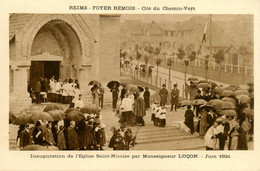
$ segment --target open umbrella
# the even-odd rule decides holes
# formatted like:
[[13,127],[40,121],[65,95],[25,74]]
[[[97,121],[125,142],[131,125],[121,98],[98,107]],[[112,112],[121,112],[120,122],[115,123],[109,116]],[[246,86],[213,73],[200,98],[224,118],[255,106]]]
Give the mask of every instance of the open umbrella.
[[152,65],[147,68],[155,68],[155,66],[152,66]]
[[225,90],[230,90],[234,92],[236,89],[233,87],[224,87]]
[[198,78],[194,76],[192,76],[188,78],[188,81],[198,81]]
[[14,121],[18,118],[11,112],[9,112],[9,124],[14,123]]
[[241,89],[241,87],[237,85],[229,85],[228,87],[232,88],[236,90]]
[[213,87],[217,87],[218,86],[215,82],[211,82],[210,85]]
[[236,109],[235,103],[234,105],[232,102],[222,102],[221,107],[222,110],[227,109]]
[[130,91],[139,93],[140,92],[144,91],[144,89],[142,87],[135,85],[130,84],[126,86],[126,89]]
[[146,65],[145,64],[141,64],[140,67],[146,67]]
[[53,110],[46,112],[48,113],[53,117],[54,121],[59,121],[64,119],[65,117],[65,115],[63,111],[59,110]]
[[250,88],[250,86],[246,84],[242,84],[238,86],[243,90],[249,90]]
[[34,123],[32,119],[31,120],[31,115],[30,114],[22,113],[22,114],[18,116],[14,122],[15,125],[24,125],[28,123]]
[[79,111],[79,109],[75,108],[68,108],[64,113],[66,114],[72,111]]
[[236,100],[233,98],[229,97],[225,97],[221,99],[225,102],[232,102],[235,106],[237,104]]
[[49,104],[42,110],[45,112],[47,112],[53,110],[62,110],[64,109],[57,104]]
[[235,96],[242,95],[249,95],[249,94],[248,90],[236,90],[234,93]]
[[213,91],[218,94],[221,94],[225,89],[222,87],[215,87]]
[[107,85],[107,86],[110,90],[115,84],[117,88],[118,87],[120,86],[120,82],[116,81],[110,81]]
[[101,82],[95,80],[91,80],[93,81],[90,81],[88,85],[101,85]]
[[240,103],[242,103],[251,104],[252,102],[251,98],[247,96],[243,96],[239,99]]
[[85,107],[87,106],[83,107],[83,108],[79,110],[84,114],[86,113],[91,114],[99,114],[100,113],[98,108],[90,107]]
[[213,109],[215,108],[211,105],[202,105],[198,108],[201,109]]
[[192,102],[189,100],[184,100],[180,102],[180,106],[182,107],[190,105],[192,105]]
[[237,113],[233,110],[221,110],[220,114],[222,115],[229,116],[237,116]]
[[245,95],[241,94],[243,95],[237,95],[236,97],[239,101],[241,98],[248,97],[248,95]]
[[243,111],[243,113],[245,113],[247,115],[253,115],[254,114],[254,110],[249,108],[245,108]]
[[200,83],[196,86],[199,88],[204,88],[202,89],[210,88],[210,84],[208,83]]
[[206,80],[200,80],[199,83],[208,83],[208,84],[210,83]]
[[57,147],[53,146],[45,146],[34,144],[32,145],[28,145],[26,146],[21,150],[26,151],[55,151],[59,150]]
[[207,101],[206,101],[202,99],[197,99],[193,101],[193,105],[203,105],[207,104]]
[[129,60],[125,60],[124,63],[125,64],[129,64],[131,62]]
[[78,122],[82,120],[83,119],[85,119],[84,115],[83,114],[83,113],[78,110],[74,110],[72,111],[71,111],[65,114],[66,119],[70,120],[68,121],[73,121]]
[[223,101],[219,99],[214,99],[210,100],[207,104],[207,105],[211,105],[215,106],[216,105],[220,105]]
[[224,90],[221,94],[221,96],[228,97],[235,95],[234,94],[232,90]]
[[31,119],[35,122],[39,120],[48,121],[54,121],[53,117],[49,114],[50,113],[39,111],[37,111],[33,113],[31,117]]

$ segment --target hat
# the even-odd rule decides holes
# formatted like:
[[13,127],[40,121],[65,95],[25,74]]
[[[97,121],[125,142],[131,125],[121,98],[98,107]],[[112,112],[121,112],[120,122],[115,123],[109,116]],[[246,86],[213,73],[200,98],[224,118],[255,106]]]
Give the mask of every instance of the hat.
[[187,108],[190,109],[191,107],[191,105],[188,105]]
[[165,84],[162,85],[163,87],[167,85]]
[[176,85],[178,84],[174,84],[174,87],[178,86]]

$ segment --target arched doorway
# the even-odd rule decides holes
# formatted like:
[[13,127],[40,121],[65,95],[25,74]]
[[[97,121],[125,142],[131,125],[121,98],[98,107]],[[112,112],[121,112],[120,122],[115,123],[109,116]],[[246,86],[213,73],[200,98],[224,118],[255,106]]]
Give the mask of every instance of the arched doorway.
[[74,67],[79,65],[80,59],[82,55],[82,51],[80,42],[76,33],[72,27],[64,21],[60,20],[52,20],[42,26],[35,36],[32,43],[31,54],[30,60],[31,60],[30,74],[28,74],[31,86],[35,85],[36,82],[40,80],[40,78],[45,78],[50,79],[53,75],[56,80],[60,79],[62,80],[70,78],[75,79],[77,78],[77,71]]

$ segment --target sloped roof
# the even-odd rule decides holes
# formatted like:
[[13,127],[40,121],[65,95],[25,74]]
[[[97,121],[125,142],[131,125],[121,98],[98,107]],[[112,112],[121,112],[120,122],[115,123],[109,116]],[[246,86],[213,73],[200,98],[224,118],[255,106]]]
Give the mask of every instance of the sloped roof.
[[24,27],[25,25],[28,21],[34,14],[13,14],[9,16],[9,42],[14,36],[16,31],[17,31]]

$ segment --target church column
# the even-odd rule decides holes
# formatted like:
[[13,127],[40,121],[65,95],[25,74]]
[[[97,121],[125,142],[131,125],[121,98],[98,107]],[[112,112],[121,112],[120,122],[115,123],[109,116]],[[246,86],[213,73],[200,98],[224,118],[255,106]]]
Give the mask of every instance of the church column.
[[13,64],[11,64],[11,68],[13,71],[13,91],[10,96],[10,110],[15,113],[17,113],[24,109],[25,109],[31,105],[31,99],[29,94],[27,91],[27,81],[28,75],[27,77],[28,71],[29,68],[30,70],[30,61],[20,61],[20,62]]

